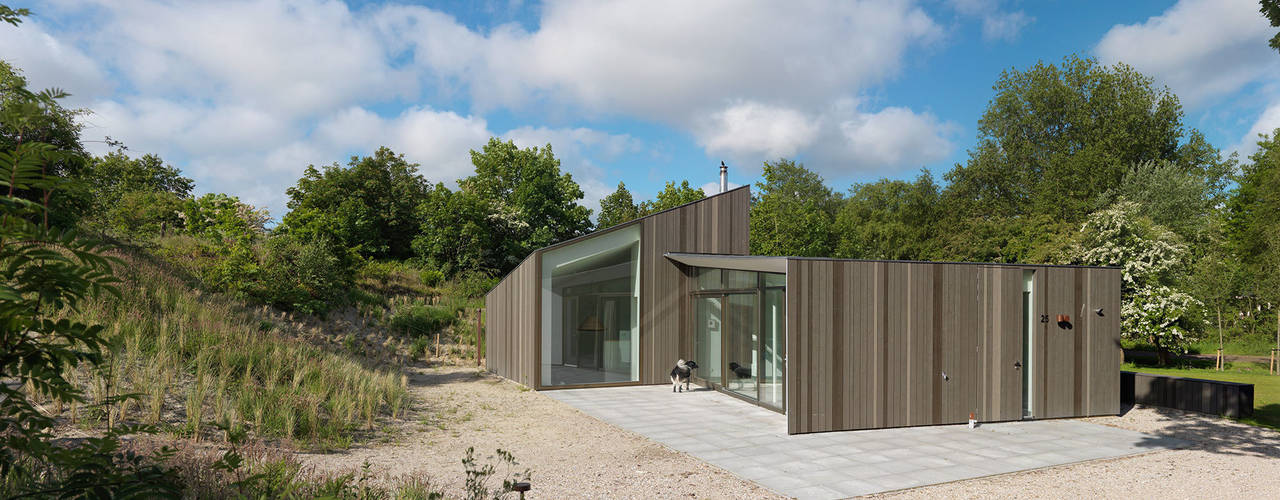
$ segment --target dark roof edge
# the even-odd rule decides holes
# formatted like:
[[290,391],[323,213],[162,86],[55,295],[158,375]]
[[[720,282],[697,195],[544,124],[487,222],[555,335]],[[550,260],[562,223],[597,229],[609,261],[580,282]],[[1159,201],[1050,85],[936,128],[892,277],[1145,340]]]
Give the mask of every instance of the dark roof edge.
[[637,224],[646,219],[707,201],[713,198],[729,194],[741,190],[751,188],[749,184],[718,193],[703,197],[704,198],[621,223],[614,226],[575,237],[533,250],[510,272],[503,276],[497,284],[487,292],[485,297],[494,290],[501,286],[514,271],[524,265],[527,261],[540,253],[576,242],[585,239],[606,234]]
[[1121,269],[1121,266],[1099,266],[1077,265],[1048,264],[1010,263],[980,262],[950,261],[895,260],[883,259],[860,259],[824,257],[782,256],[747,255],[686,252],[667,252],[663,256],[682,255],[727,258],[739,257],[748,258],[781,258],[792,260],[834,261],[845,262],[895,263],[944,264],[1019,267],[1079,268],[1096,269]]
[[1098,269],[1121,269],[1121,266],[1100,266],[1078,265],[1048,264],[1014,263],[979,262],[953,261],[932,261],[910,260],[866,259],[858,259],[823,257],[811,257],[789,256],[786,259],[793,260],[834,261],[856,262],[889,263],[946,264],[1015,267],[1075,268]]

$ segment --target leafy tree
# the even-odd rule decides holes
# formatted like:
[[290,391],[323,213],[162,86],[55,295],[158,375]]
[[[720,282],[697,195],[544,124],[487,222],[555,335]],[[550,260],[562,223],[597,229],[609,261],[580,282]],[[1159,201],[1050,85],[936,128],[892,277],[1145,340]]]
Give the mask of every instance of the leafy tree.
[[501,214],[492,212],[493,207],[475,194],[465,190],[451,191],[442,184],[437,184],[418,209],[418,217],[421,222],[420,234],[413,240],[413,247],[416,254],[447,277],[454,277],[465,271],[471,270],[494,274],[517,265],[522,257],[516,235],[526,232],[527,228],[519,218],[510,213]]
[[841,203],[840,196],[827,187],[819,175],[790,160],[782,159],[774,162],[765,162],[763,168],[763,182],[756,183],[757,191],[750,209],[750,244],[752,253],[760,255],[814,256],[830,256],[835,248],[836,238],[833,230],[836,213]]
[[1122,268],[1121,299],[1122,336],[1150,341],[1157,347],[1162,365],[1167,363],[1170,350],[1184,351],[1193,339],[1191,335],[1203,326],[1195,319],[1194,310],[1202,306],[1202,302],[1174,287],[1184,270],[1187,249],[1178,236],[1142,214],[1142,209],[1137,203],[1121,200],[1111,207],[1091,215],[1081,228],[1079,242],[1074,251],[1077,263],[1088,265],[1118,266]]
[[993,88],[997,93],[979,121],[979,142],[965,165],[959,165],[945,176],[955,192],[971,202],[977,214],[1016,215],[1030,212],[1056,215],[1067,220],[1080,220],[1109,188],[1120,183],[1130,166],[1148,160],[1169,160],[1219,178],[1226,173],[1216,170],[1218,165],[1191,164],[1205,157],[1203,140],[1189,141],[1190,147],[1179,147],[1179,141],[1184,135],[1181,104],[1167,89],[1154,89],[1151,79],[1122,64],[1111,67],[1101,66],[1095,60],[1067,57],[1060,66],[1041,62],[1026,71],[1011,70],[1003,72]]
[[[20,114],[27,112],[39,113],[25,118],[26,122],[21,132],[12,128],[0,128],[0,151],[14,150],[19,142],[41,142],[59,150],[70,153],[51,160],[45,166],[45,173],[58,184],[56,189],[37,191],[15,190],[16,195],[44,204],[42,197],[47,194],[51,197],[47,202],[51,209],[42,215],[55,227],[70,227],[84,214],[89,212],[87,193],[70,181],[86,164],[86,156],[80,140],[81,125],[78,118],[86,114],[88,110],[64,108],[57,100],[45,102],[34,108],[28,109],[30,101],[27,97],[27,82],[19,70],[0,59],[0,112],[9,111]],[[5,21],[16,24],[22,16],[25,8],[5,14]]]
[[1211,221],[1216,214],[1216,206],[1223,201],[1215,186],[1209,185],[1204,177],[1188,170],[1184,166],[1168,161],[1145,161],[1133,166],[1125,174],[1114,195],[1138,203],[1155,223],[1170,229],[1187,241],[1200,241],[1207,237]]
[[363,256],[373,258],[406,258],[412,256],[411,244],[420,224],[415,217],[416,208],[425,198],[430,188],[425,178],[417,173],[418,165],[406,161],[403,156],[383,147],[368,157],[352,157],[346,169],[337,164],[319,169],[310,165],[296,185],[288,189],[290,212],[283,217],[281,230],[304,240],[327,240],[358,251]]
[[[49,224],[52,194],[63,183],[55,167],[77,161],[78,151],[43,141],[43,126],[63,91],[30,92],[23,86],[6,87],[5,105],[0,108],[0,126],[8,141],[0,145],[0,265],[7,271],[0,275],[0,381],[0,454],[0,491],[19,496],[72,498],[91,497],[176,497],[178,492],[171,472],[119,449],[120,437],[134,428],[111,428],[104,434],[72,445],[56,444],[52,432],[56,421],[39,410],[34,398],[41,397],[66,403],[84,403],[82,392],[66,375],[67,367],[84,366],[97,370],[104,366],[102,327],[65,319],[64,312],[78,308],[87,298],[114,293],[113,260],[102,255],[108,248],[69,229],[58,229]],[[0,18],[15,25],[23,14],[0,5]],[[21,193],[36,193],[40,202],[23,197]]]
[[242,202],[237,197],[219,193],[210,193],[198,198],[186,200],[182,203],[180,215],[187,233],[221,242],[250,242],[265,233],[264,225],[270,219],[267,211]]
[[918,176],[914,183],[898,180],[883,179],[873,183],[856,184],[851,187],[849,196],[837,214],[834,225],[837,238],[835,255],[847,258],[908,260],[921,260],[931,258],[935,253],[938,206],[941,191],[927,171]]
[[120,236],[147,237],[159,235],[165,231],[178,229],[182,222],[180,215],[182,202],[190,197],[195,181],[181,175],[180,170],[167,164],[158,156],[149,154],[135,159],[129,156],[121,149],[101,157],[94,158],[77,176],[83,188],[87,188],[90,211],[83,221],[85,225]]
[[559,160],[555,158],[550,143],[542,148],[517,148],[512,141],[504,142],[497,138],[492,138],[480,151],[472,150],[471,155],[476,174],[460,181],[461,188],[485,203],[492,214],[509,214],[522,222],[513,234],[507,236],[501,246],[508,253],[499,272],[504,273],[512,268],[532,250],[581,235],[591,228],[590,210],[577,203],[585,195],[569,173],[561,173]]
[[[1280,269],[1280,208],[1280,129],[1276,129],[1272,134],[1260,136],[1257,150],[1243,167],[1237,180],[1238,184],[1226,206],[1226,229],[1227,245],[1243,267],[1239,295],[1245,315],[1250,318],[1257,318],[1257,309],[1264,305],[1280,304],[1280,274],[1274,270]],[[1274,318],[1268,317],[1267,322]]]
[[604,229],[641,217],[640,209],[634,202],[632,195],[623,182],[619,182],[617,190],[601,200],[601,211],[597,223],[597,229]]
[[[1260,11],[1270,22],[1272,27],[1280,27],[1280,0],[1260,0]],[[1271,38],[1268,45],[1275,50],[1280,51],[1280,32],[1279,32]]]
[[663,190],[656,194],[655,199],[641,203],[639,211],[644,215],[656,213],[700,200],[706,197],[705,192],[699,188],[691,187],[686,179],[678,185],[671,181],[667,182]]

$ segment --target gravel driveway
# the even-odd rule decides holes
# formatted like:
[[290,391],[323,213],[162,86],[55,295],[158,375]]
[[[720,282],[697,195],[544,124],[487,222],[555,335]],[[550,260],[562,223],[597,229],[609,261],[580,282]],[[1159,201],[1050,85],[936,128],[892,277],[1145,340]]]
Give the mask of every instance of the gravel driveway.
[[[353,471],[366,461],[385,478],[423,477],[459,488],[463,474],[460,461],[467,447],[474,446],[483,457],[500,448],[513,452],[521,467],[532,469],[534,489],[527,498],[781,498],[777,494],[697,459],[591,417],[563,403],[495,377],[477,374],[474,368],[449,367],[411,370],[411,387],[419,405],[395,431],[395,440],[330,454],[300,454],[298,459],[320,471]],[[1280,433],[1203,415],[1164,409],[1134,408],[1122,416],[1090,418],[1084,421],[1194,442],[1190,448],[1115,459],[1093,461],[954,482],[875,495],[886,498],[1058,498],[1081,497],[1124,498],[1276,498],[1280,491]]]

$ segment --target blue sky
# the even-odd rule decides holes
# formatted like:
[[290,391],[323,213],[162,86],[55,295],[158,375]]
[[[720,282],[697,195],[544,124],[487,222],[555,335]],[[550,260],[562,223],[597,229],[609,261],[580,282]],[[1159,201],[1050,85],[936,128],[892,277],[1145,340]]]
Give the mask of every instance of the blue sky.
[[286,190],[309,164],[328,164],[387,145],[421,165],[429,180],[450,183],[470,172],[469,151],[496,135],[524,145],[550,144],[587,193],[589,207],[624,180],[640,200],[651,196],[668,180],[688,179],[697,186],[713,184],[720,160],[729,164],[733,184],[755,182],[764,161],[785,157],[800,160],[839,190],[880,177],[911,178],[924,167],[939,177],[966,156],[999,72],[1074,54],[1130,64],[1173,90],[1184,102],[1186,124],[1199,129],[1224,152],[1250,153],[1257,133],[1280,128],[1280,55],[1265,46],[1274,31],[1258,13],[1257,0],[1204,0],[1107,2],[966,0],[807,2],[589,2],[585,1],[395,2],[311,0],[188,3],[152,0],[12,2],[36,12],[20,29],[0,27],[0,57],[23,69],[36,87],[59,86],[75,94],[68,104],[89,109],[83,135],[94,152],[104,151],[103,136],[124,141],[134,154],[157,153],[197,180],[198,190],[232,193],[283,216]]

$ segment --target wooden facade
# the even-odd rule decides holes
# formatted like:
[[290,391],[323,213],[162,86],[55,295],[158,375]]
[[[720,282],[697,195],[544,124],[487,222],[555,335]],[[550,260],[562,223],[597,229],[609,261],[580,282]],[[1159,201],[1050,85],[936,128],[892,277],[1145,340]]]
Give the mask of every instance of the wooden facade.
[[692,265],[752,270],[752,266],[773,266],[767,272],[786,272],[786,410],[789,433],[962,423],[973,413],[980,422],[1018,420],[1028,411],[1033,419],[1118,414],[1120,401],[1120,269],[1087,267],[849,260],[787,257],[747,259],[749,191],[743,187],[534,252],[487,295],[487,369],[532,388],[551,389],[542,382],[542,257],[546,252],[621,230],[639,227],[638,380],[629,384],[664,384],[676,358],[692,359],[695,330]]
[[541,325],[541,257],[542,253],[640,224],[640,367],[639,384],[667,383],[669,370],[677,358],[690,356],[692,322],[687,295],[690,286],[687,270],[663,257],[667,252],[690,252],[745,256],[748,252],[748,215],[750,192],[745,186],[581,237],[534,251],[486,296],[486,356],[488,369],[494,373],[534,388],[547,389],[540,381]]
[[[1038,418],[1115,414],[1119,412],[1119,291],[1120,270],[1103,268],[803,259],[788,259],[788,335],[787,408],[789,432],[798,433],[967,422],[971,412],[981,421],[1017,420],[1023,418],[1023,369],[1031,368],[1031,416]],[[1032,273],[1030,340],[1032,348],[1030,364],[1023,359],[1023,331],[1027,324],[1023,309],[1024,272]],[[1058,315],[1066,315],[1067,321],[1057,322]]]

